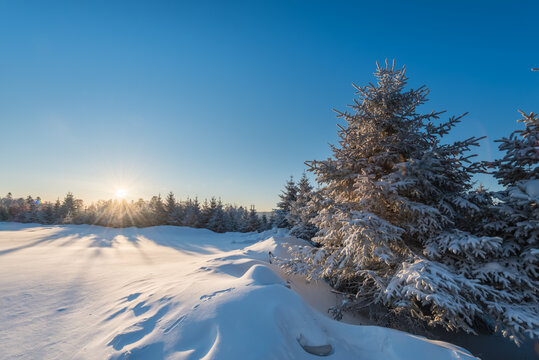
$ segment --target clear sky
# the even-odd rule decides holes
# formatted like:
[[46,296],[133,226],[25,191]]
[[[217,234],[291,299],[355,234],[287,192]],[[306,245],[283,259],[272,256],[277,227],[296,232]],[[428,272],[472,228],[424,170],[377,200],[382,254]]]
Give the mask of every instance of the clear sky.
[[352,81],[360,86],[372,80],[376,61],[396,58],[398,66],[406,64],[411,87],[425,84],[431,89],[430,100],[423,110],[447,110],[451,114],[470,113],[450,138],[457,139],[473,135],[489,137],[479,152],[481,160],[499,156],[493,141],[517,128],[518,109],[539,112],[539,72],[531,72],[530,67],[539,67],[539,1],[265,1],[169,1],[20,1],[0,1],[0,193],[12,192],[14,196],[39,195],[47,201],[63,197],[68,190],[86,201],[110,198],[118,187],[126,187],[129,200],[174,191],[178,198],[220,196],[225,202],[256,205],[259,210],[271,210],[288,175],[301,176],[305,160],[322,159],[330,155],[328,144],[336,142],[336,118],[331,108],[343,109],[354,100]]

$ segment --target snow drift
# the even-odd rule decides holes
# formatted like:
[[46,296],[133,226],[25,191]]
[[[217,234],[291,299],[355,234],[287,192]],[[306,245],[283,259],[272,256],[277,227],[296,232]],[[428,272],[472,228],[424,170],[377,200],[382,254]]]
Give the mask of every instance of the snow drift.
[[279,276],[280,272],[268,262],[268,253],[284,255],[285,243],[300,241],[280,233],[235,233],[217,234],[207,230],[164,226],[141,229],[115,229],[81,225],[59,226],[44,226],[0,222],[0,358],[5,359],[247,359],[317,359],[323,357],[330,359],[464,359],[473,358],[468,352],[456,346],[381,327],[353,325],[335,321],[315,309],[323,310],[325,299],[333,298],[324,284],[309,286],[295,278],[288,282]]

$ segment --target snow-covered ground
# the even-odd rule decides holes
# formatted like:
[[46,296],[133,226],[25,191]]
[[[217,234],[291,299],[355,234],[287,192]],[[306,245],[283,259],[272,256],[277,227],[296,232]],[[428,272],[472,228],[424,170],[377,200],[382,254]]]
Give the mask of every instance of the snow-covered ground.
[[297,240],[273,232],[244,234],[237,233],[217,234],[208,230],[166,226],[141,229],[114,229],[83,225],[57,226],[40,226],[33,224],[0,223],[0,359],[316,359],[321,358],[308,352],[326,352],[331,349],[328,359],[472,359],[471,355],[459,347],[380,327],[354,325],[335,321],[324,315],[328,307],[337,300],[325,284],[307,284],[300,278],[292,278],[290,285],[278,275],[279,271],[268,263],[268,253],[285,254],[283,244]]

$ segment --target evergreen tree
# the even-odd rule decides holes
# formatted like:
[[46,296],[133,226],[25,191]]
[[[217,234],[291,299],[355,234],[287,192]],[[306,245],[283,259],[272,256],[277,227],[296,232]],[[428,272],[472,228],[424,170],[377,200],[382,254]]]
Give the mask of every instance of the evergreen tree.
[[24,222],[37,222],[37,209],[36,204],[34,199],[30,195],[26,198],[25,203],[25,207]]
[[279,196],[281,200],[277,205],[277,209],[274,210],[275,218],[274,225],[279,228],[291,228],[291,226],[287,219],[287,215],[289,214],[293,201],[294,203],[297,199],[297,192],[298,190],[292,175],[285,185],[285,188]]
[[60,208],[60,223],[68,224],[75,223],[79,222],[75,221],[78,217],[79,211],[83,205],[81,200],[75,198],[71,192],[68,192]]
[[64,218],[68,213],[73,213],[75,210],[75,200],[73,194],[69,191],[66,195],[62,204],[62,214]]
[[229,232],[233,232],[238,231],[238,224],[236,221],[236,215],[237,211],[236,207],[231,205],[228,205],[224,207],[224,214],[226,226],[227,226],[226,231]]
[[[512,307],[509,301],[519,289],[498,288],[489,281],[477,278],[477,270],[491,271],[491,260],[501,248],[503,242],[499,237],[475,234],[464,220],[481,211],[470,194],[472,174],[481,170],[480,166],[469,161],[470,156],[464,154],[479,143],[477,137],[444,145],[440,140],[462,119],[453,117],[438,125],[434,123],[441,113],[418,114],[417,107],[427,101],[428,90],[422,87],[405,91],[406,80],[405,71],[387,65],[374,72],[378,83],[356,88],[359,96],[352,107],[353,113],[338,113],[348,123],[339,130],[339,146],[332,146],[333,156],[327,160],[308,162],[322,187],[317,201],[320,211],[314,220],[320,231],[314,239],[321,247],[297,247],[291,260],[281,260],[281,264],[290,271],[306,273],[310,278],[325,278],[337,289],[351,295],[348,301],[333,310],[338,317],[343,310],[384,309],[398,321],[442,326],[449,330],[461,329],[474,334],[477,322],[495,321],[498,330],[511,329],[511,333],[530,333],[536,323],[533,316],[518,306]],[[508,308],[516,312],[503,315]],[[507,320],[513,316],[517,318],[514,323]]]
[[20,221],[20,222],[24,221],[24,200],[21,198],[17,199],[12,199],[9,206],[8,210],[9,216],[12,221]]
[[165,204],[167,215],[169,220],[168,221],[170,222],[172,217],[174,214],[176,210],[177,204],[176,205],[176,200],[174,196],[173,192],[169,192],[166,199],[166,204]]
[[277,221],[275,213],[275,211],[272,211],[268,220],[268,227],[271,228],[275,226],[276,226]]
[[61,203],[59,199],[57,199],[54,205],[54,209],[53,207],[54,213],[54,219],[55,219],[53,223],[57,223],[55,224],[61,223],[62,219],[62,210]]
[[299,238],[309,240],[314,237],[318,229],[312,222],[316,214],[315,206],[311,202],[313,195],[313,188],[310,184],[308,178],[304,172],[297,185],[297,200],[291,203],[289,212],[286,218],[291,226],[290,234]]
[[238,207],[229,207],[229,215],[232,231],[239,232],[246,232],[248,220],[248,214],[246,210],[243,206]]
[[260,227],[260,231],[265,231],[269,229],[270,229],[270,224],[269,222],[266,214],[263,214],[261,218]]
[[[8,210],[9,206],[10,201],[11,203],[11,198],[10,200],[6,195],[6,198],[1,198],[0,201],[0,221],[9,221],[9,212]],[[10,194],[12,193],[8,193],[8,196],[12,195]]]
[[246,228],[246,232],[250,232],[257,231],[260,229],[260,220],[257,213],[254,205],[252,205],[249,212],[249,215]]
[[[222,233],[227,231],[228,226],[226,222],[226,218],[221,200],[215,203],[215,206],[212,211],[208,223],[207,228],[215,232]],[[212,199],[212,201],[216,199]],[[212,207],[212,205],[209,206]]]
[[478,267],[475,275],[483,281],[487,281],[498,288],[506,290],[509,294],[505,300],[496,304],[500,311],[492,315],[496,323],[511,324],[504,329],[506,334],[515,337],[525,331],[531,338],[539,338],[539,279],[539,198],[539,118],[533,113],[528,114],[521,112],[525,129],[513,132],[510,137],[498,140],[500,151],[505,152],[505,156],[489,165],[494,169],[494,175],[505,189],[494,194],[498,200],[490,203],[484,218],[489,220],[483,227],[488,235],[496,235],[503,238],[503,243],[497,251],[497,258],[491,258],[487,268]]
[[215,210],[216,209],[218,205],[217,201],[215,197],[212,197],[209,203],[205,200],[201,210],[200,226],[204,228],[209,228],[209,222],[213,215]]
[[134,210],[136,214],[135,217],[137,220],[137,226],[150,226],[154,225],[155,221],[155,216],[154,211],[150,204],[142,199],[139,199],[135,204],[135,208]]
[[160,194],[158,196],[154,196],[151,198],[149,206],[153,214],[152,226],[153,225],[162,225],[166,224],[167,220],[167,211]]
[[169,194],[167,195],[165,207],[167,215],[167,224],[172,225],[178,225],[182,224],[183,216],[182,212],[182,208],[178,205],[174,196],[173,192],[169,192]]
[[201,218],[200,206],[197,198],[193,199],[195,200],[188,199],[186,206],[184,219],[183,221],[183,225],[193,227],[199,227]]
[[250,215],[249,211],[245,208],[244,207],[240,207],[240,231],[243,232],[249,232],[249,227]]
[[4,205],[0,205],[0,221],[9,221],[9,213],[7,207]]
[[10,219],[10,215],[9,208],[11,204],[12,200],[12,195],[9,191],[5,198],[0,199],[0,221],[9,221]]

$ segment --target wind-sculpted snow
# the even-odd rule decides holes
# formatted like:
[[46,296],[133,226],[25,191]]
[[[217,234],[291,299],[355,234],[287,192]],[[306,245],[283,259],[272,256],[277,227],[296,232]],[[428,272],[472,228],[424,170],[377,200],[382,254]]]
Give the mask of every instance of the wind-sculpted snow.
[[89,226],[46,226],[0,223],[0,359],[316,359],[323,355],[330,359],[466,359],[471,357],[467,352],[453,345],[431,341],[394,330],[377,327],[352,325],[334,321],[315,309],[323,310],[323,302],[333,296],[325,285],[307,285],[299,278],[283,279],[278,269],[269,263],[269,252],[283,256],[286,242],[299,242],[280,233],[243,234],[237,233],[217,234],[207,230],[175,227],[113,229]]

